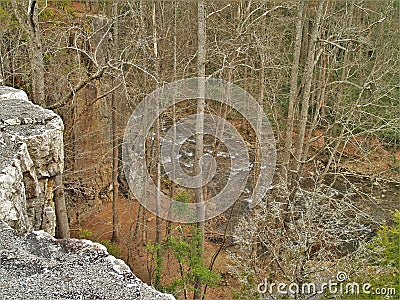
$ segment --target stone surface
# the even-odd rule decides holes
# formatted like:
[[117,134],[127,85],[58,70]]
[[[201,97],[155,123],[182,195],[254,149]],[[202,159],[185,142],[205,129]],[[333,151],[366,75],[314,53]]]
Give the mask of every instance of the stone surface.
[[106,248],[102,245],[85,240],[70,239],[66,240],[56,240],[44,231],[36,231],[23,235],[19,235],[5,223],[0,220],[0,299],[38,299],[48,300],[55,299],[59,300],[66,299],[117,299],[121,300],[146,299],[175,299],[172,295],[160,293],[139,280],[124,262],[108,254]]
[[25,232],[31,230],[32,227],[29,221],[26,203],[26,195],[23,172],[33,164],[27,150],[26,144],[16,141],[15,137],[5,134],[0,132],[0,152],[2,158],[0,162],[0,218],[6,222],[11,226],[20,232]]
[[60,117],[54,113],[30,102],[25,92],[9,87],[0,87],[0,219],[6,222],[20,233],[29,232],[33,230],[44,230],[53,236],[55,231],[54,194],[54,176],[63,171],[63,123]]

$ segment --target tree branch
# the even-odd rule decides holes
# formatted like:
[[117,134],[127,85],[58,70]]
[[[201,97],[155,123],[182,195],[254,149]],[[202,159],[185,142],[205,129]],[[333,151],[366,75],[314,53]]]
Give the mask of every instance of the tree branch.
[[49,109],[57,109],[67,104],[68,101],[72,99],[74,95],[92,81],[98,79],[102,77],[106,68],[107,67],[103,66],[97,72],[93,74],[85,80],[82,81],[70,91],[71,92],[60,101],[47,107]]

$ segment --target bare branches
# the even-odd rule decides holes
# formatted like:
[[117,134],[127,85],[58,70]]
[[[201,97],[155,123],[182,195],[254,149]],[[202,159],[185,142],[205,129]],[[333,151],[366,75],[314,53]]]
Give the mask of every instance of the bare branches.
[[98,71],[79,83],[74,87],[71,90],[62,100],[54,104],[48,106],[47,108],[52,109],[57,109],[67,104],[75,95],[78,92],[86,86],[86,85],[94,80],[96,80],[100,79],[103,75],[106,69],[105,65],[98,70]]
[[[66,183],[75,186],[68,198],[82,186],[82,202],[93,204],[109,198],[118,179],[124,198],[132,196],[122,188],[123,175],[111,171],[119,168],[117,151],[122,129],[136,105],[163,83],[191,77],[220,78],[239,85],[256,98],[273,126],[278,148],[280,173],[275,176],[273,188],[260,206],[250,214],[246,205],[247,194],[234,210],[231,227],[224,232],[237,242],[231,249],[237,266],[235,273],[245,282],[253,284],[265,275],[300,282],[323,276],[344,254],[341,250],[361,241],[380,220],[367,209],[381,209],[386,203],[379,201],[380,197],[363,188],[378,178],[380,183],[396,181],[399,165],[398,155],[399,59],[397,12],[393,1],[379,5],[372,1],[274,1],[210,2],[174,1],[174,6],[158,1],[135,1],[113,4],[88,1],[76,3],[64,11],[50,2],[31,0],[14,0],[5,6],[11,11],[9,21],[18,28],[18,36],[7,26],[0,27],[0,39],[1,67],[4,83],[25,86],[29,93],[33,82],[27,75],[36,75],[31,57],[42,63],[46,92],[45,101],[50,109],[58,109],[65,122]],[[150,172],[160,189],[174,197],[182,187],[171,178],[166,180],[155,149],[163,140],[163,134],[184,116],[198,112],[216,114],[227,118],[250,143],[251,173],[246,187],[252,194],[257,179],[259,146],[252,129],[237,111],[208,101],[192,99],[169,108],[153,126],[161,128],[160,136],[149,137],[147,158]],[[130,203],[136,209],[128,231],[121,230],[121,241],[132,251],[154,237],[162,222],[151,223],[148,212]],[[219,177],[207,190],[211,194],[224,183]],[[202,153],[201,146],[209,147],[198,138],[196,159]],[[112,101],[105,100],[120,88],[124,89]],[[172,222],[166,229],[167,235],[175,235]],[[198,200],[206,194],[206,188],[198,190]],[[217,250],[220,257],[226,254],[224,245]],[[156,243],[163,244],[159,230]],[[152,275],[156,265],[154,261],[149,271]],[[237,224],[236,235],[229,232]],[[162,277],[153,282],[164,284]],[[147,201],[148,196],[144,190],[142,196]],[[203,127],[199,119],[198,132]],[[41,22],[33,24],[38,16]],[[222,145],[217,150],[225,151]],[[221,170],[230,166],[221,165]]]

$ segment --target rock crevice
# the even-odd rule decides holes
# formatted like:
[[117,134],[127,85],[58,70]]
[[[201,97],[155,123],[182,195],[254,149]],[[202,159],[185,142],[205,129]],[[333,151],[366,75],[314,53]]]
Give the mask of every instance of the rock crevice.
[[8,87],[0,87],[0,219],[3,220],[19,233],[25,233],[34,230],[43,230],[54,236],[55,231],[54,187],[54,177],[63,172],[63,122],[57,114],[32,103],[28,98],[25,92]]

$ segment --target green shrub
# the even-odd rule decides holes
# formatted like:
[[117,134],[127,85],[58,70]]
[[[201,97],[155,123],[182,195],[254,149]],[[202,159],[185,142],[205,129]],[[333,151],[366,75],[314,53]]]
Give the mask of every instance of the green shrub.
[[88,240],[94,236],[95,234],[95,233],[86,229],[80,228],[78,232],[78,238],[83,239],[88,239]]
[[116,245],[115,244],[108,240],[100,240],[102,241],[98,242],[106,247],[109,254],[116,257],[120,255],[121,251],[121,249]]
[[183,236],[177,237],[173,236],[169,237],[166,243],[167,248],[171,250],[172,253],[179,263],[181,270],[181,277],[174,280],[167,287],[173,294],[177,295],[179,291],[186,289],[193,290],[195,277],[199,278],[203,284],[206,284],[211,287],[215,287],[219,283],[221,279],[219,274],[210,270],[204,263],[203,258],[203,254],[200,249],[199,245],[202,238],[200,230],[197,227],[193,226],[188,236]]
[[121,251],[121,249],[116,245],[110,241],[109,240],[105,240],[95,241],[97,240],[92,238],[96,235],[96,233],[86,229],[80,228],[80,230],[78,232],[78,238],[83,239],[91,240],[95,242],[97,242],[105,246],[106,247],[109,254],[117,257],[118,256],[120,255]]
[[394,221],[394,225],[390,226],[383,224],[372,241],[366,247],[374,252],[371,258],[372,265],[383,266],[387,266],[394,267],[398,269],[400,265],[400,210],[395,210],[392,214]]
[[[358,263],[361,264],[361,268],[357,269],[356,276],[352,280],[360,284],[367,283],[371,283],[371,294],[347,295],[343,295],[348,299],[398,299],[400,291],[400,274],[399,270],[400,264],[400,210],[395,210],[392,214],[394,223],[392,225],[384,224],[377,230],[377,234],[370,242],[366,244],[366,253],[364,258],[359,259]],[[374,295],[374,293],[376,288],[383,289],[395,289],[395,294],[387,295]]]

